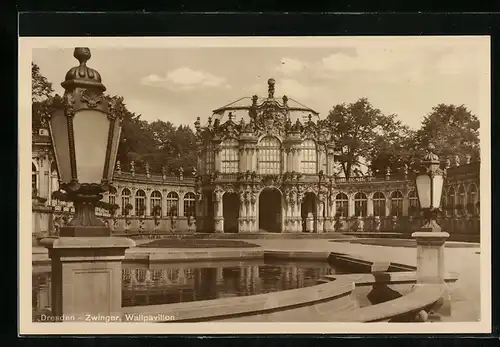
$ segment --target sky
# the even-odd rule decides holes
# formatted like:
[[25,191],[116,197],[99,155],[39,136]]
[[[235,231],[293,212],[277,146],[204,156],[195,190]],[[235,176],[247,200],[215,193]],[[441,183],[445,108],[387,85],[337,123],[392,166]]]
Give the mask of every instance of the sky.
[[[206,120],[215,109],[243,97],[267,96],[267,80],[272,77],[276,80],[276,97],[286,95],[319,112],[324,119],[335,104],[354,102],[363,96],[385,114],[396,114],[403,123],[414,129],[419,128],[422,120],[439,103],[463,105],[481,118],[481,93],[485,91],[484,76],[489,73],[489,40],[468,37],[428,38],[389,37],[344,39],[332,37],[325,43],[311,45],[305,38],[293,44],[282,44],[278,41],[265,41],[266,45],[218,45],[203,44],[174,47],[161,45],[141,47],[113,45],[92,47],[87,45],[91,50],[92,56],[87,65],[99,71],[109,94],[123,96],[129,110],[142,115],[142,119],[149,121],[160,120],[192,126],[197,117]],[[73,48],[54,47],[32,48],[32,61],[39,65],[42,74],[52,82],[56,93],[63,94],[61,84],[67,71],[79,63],[73,56]]]

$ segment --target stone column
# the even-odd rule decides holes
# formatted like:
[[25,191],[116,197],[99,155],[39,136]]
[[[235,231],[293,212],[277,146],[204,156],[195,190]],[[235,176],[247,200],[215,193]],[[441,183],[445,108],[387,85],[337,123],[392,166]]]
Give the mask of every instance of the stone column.
[[408,216],[409,204],[409,199],[407,195],[403,195],[402,206],[402,216]]
[[295,155],[294,153],[295,157],[294,161],[295,165],[295,170],[296,172],[300,172],[300,153],[301,151],[299,145],[296,146]]
[[222,197],[224,192],[221,190],[216,189],[213,194],[214,194],[213,199],[214,197],[214,231],[217,233],[223,233],[224,231],[224,227],[223,206],[223,201]]
[[355,207],[354,196],[351,194],[349,194],[348,197],[348,211],[349,209],[348,217],[352,217],[355,216]]
[[183,217],[184,215],[184,194],[179,194],[178,207],[178,213],[179,217]]
[[122,307],[122,262],[124,258],[126,249],[135,246],[135,241],[120,237],[61,237],[56,239],[41,239],[41,244],[48,248],[51,261],[52,277],[52,312],[54,316],[73,316],[78,320],[84,320],[86,315],[97,315],[121,317]]
[[214,170],[220,172],[221,170],[221,159],[220,154],[221,152],[220,145],[215,145],[214,148]]
[[386,211],[385,216],[387,217],[391,216],[391,200],[390,195],[386,193],[385,196],[386,196],[385,209]]

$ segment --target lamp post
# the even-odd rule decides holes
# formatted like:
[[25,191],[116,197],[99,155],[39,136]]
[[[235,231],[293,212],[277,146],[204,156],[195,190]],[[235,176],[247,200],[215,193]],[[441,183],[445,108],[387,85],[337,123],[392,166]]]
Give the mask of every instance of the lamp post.
[[95,214],[95,204],[102,199],[102,194],[108,190],[112,177],[116,160],[121,128],[121,118],[120,111],[114,103],[102,94],[107,89],[101,82],[101,77],[99,73],[86,65],[91,56],[89,48],[76,47],[74,51],[74,57],[80,62],[79,66],[71,68],[67,73],[65,80],[61,85],[66,89],[63,97],[56,96],[52,103],[52,111],[49,117],[49,126],[59,177],[61,189],[66,192],[68,200],[73,202],[75,207],[75,216],[66,227],[61,228],[60,236],[110,236],[110,231]]
[[426,154],[422,163],[423,165],[423,169],[417,176],[415,182],[420,205],[424,213],[425,223],[421,228],[421,232],[441,232],[441,228],[436,221],[440,206],[444,180],[444,176],[445,172],[440,168],[440,164],[439,157],[433,152],[435,148],[433,144],[429,144]]
[[79,65],[70,69],[61,85],[65,90],[63,97],[55,96],[52,105],[52,111],[49,117],[49,127],[61,187],[66,193],[67,199],[73,202],[75,207],[75,215],[68,225],[60,229],[59,238],[44,239],[40,242],[48,249],[51,260],[52,282],[52,315],[72,320],[84,319],[88,315],[99,314],[118,317],[121,312],[121,265],[126,249],[135,245],[132,240],[120,237],[112,237],[110,230],[95,214],[95,208],[103,193],[109,189],[115,165],[121,128],[121,105],[115,104],[102,93],[107,89],[102,83],[100,73],[86,65],[91,56],[89,48],[77,47],[74,51],[74,57],[79,60]]
[[424,212],[425,222],[419,231],[413,233],[412,237],[416,238],[417,246],[417,284],[444,284],[444,245],[446,240],[450,235],[446,232],[442,232],[440,227],[436,220],[440,205],[445,173],[440,168],[439,158],[434,152],[434,147],[431,143],[428,147],[427,152],[422,163],[423,165],[421,172],[417,176],[415,181],[420,205]]

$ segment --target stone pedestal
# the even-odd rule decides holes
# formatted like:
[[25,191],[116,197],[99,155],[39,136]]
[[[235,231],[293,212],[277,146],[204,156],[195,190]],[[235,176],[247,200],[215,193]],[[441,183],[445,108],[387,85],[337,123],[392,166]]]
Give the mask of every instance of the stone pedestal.
[[55,317],[65,316],[69,320],[85,320],[86,315],[113,317],[121,316],[122,266],[126,248],[135,247],[135,241],[120,237],[61,237],[56,239],[44,239],[39,243],[48,248],[51,261],[52,277],[52,312]]
[[442,286],[444,290],[443,296],[439,302],[433,308],[431,312],[444,316],[451,316],[451,292],[447,287],[445,280],[445,261],[444,254],[445,242],[449,237],[448,232],[433,231],[417,231],[412,234],[417,243],[417,286]]
[[417,284],[444,284],[444,276],[445,272],[444,267],[444,245],[446,240],[450,235],[446,232],[439,232],[417,231],[412,234],[417,243]]

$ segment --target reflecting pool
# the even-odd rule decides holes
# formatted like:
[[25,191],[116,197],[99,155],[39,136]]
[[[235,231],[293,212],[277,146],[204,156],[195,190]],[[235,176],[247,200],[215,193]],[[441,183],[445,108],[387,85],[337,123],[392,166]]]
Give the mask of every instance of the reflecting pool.
[[[327,275],[345,273],[326,262],[277,262],[249,261],[241,262],[202,262],[167,264],[153,264],[148,267],[144,265],[124,263],[122,271],[122,303],[123,307],[132,306],[166,304],[214,299],[227,297],[246,296],[299,288],[315,285],[321,277]],[[35,266],[33,270],[33,296],[32,305],[34,318],[40,314],[49,312],[51,303],[51,282],[50,266]]]

